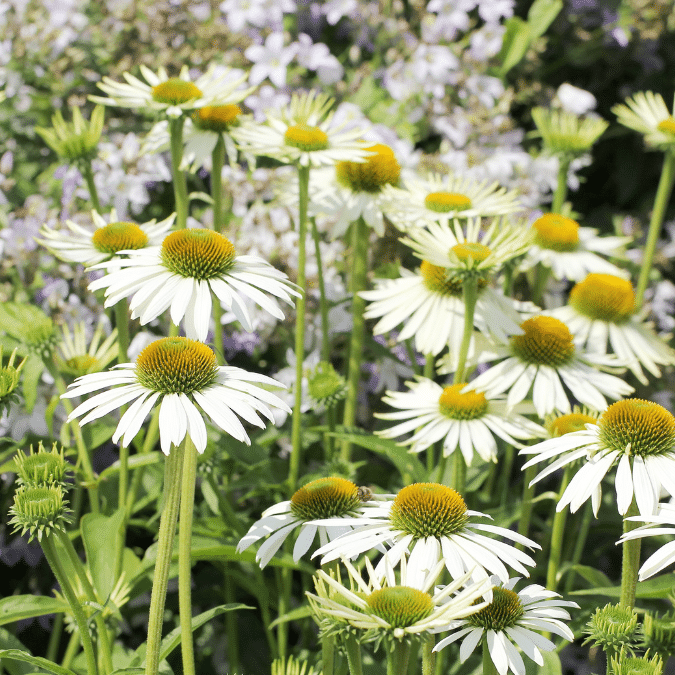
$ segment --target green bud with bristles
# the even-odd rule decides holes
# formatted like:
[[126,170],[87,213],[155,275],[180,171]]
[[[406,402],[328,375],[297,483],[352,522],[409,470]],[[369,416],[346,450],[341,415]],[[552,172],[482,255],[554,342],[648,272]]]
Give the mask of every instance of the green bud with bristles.
[[624,649],[633,654],[632,645],[636,642],[637,624],[638,619],[637,614],[633,608],[616,605],[608,604],[604,607],[597,609],[586,626],[584,633],[588,636],[583,644],[591,643],[595,646],[599,646],[605,651],[617,652]]
[[70,465],[65,459],[63,447],[57,451],[57,442],[53,444],[51,451],[47,451],[41,441],[38,446],[38,451],[35,453],[31,445],[29,454],[19,453],[15,456],[16,473],[19,484],[28,487],[34,487],[49,486],[55,484],[65,486],[64,482],[66,474],[70,469]]
[[0,345],[0,416],[7,409],[11,403],[18,403],[18,396],[15,392],[20,382],[20,374],[26,362],[26,357],[15,367],[15,362],[17,351],[16,347],[12,352],[7,365],[3,367],[2,362],[3,352],[2,345]]
[[331,363],[322,360],[314,369],[307,374],[308,386],[308,393],[314,404],[314,408],[318,410],[329,409],[346,397],[347,390],[346,383],[343,377],[337,373]]
[[287,660],[283,658],[279,659],[275,659],[272,663],[271,671],[271,675],[320,675],[315,669],[307,670],[308,663],[305,661],[301,662],[290,656]]
[[15,494],[14,503],[9,512],[13,517],[9,522],[14,525],[14,532],[20,530],[22,535],[29,531],[30,535],[29,542],[36,536],[40,542],[43,536],[47,536],[55,529],[65,530],[65,525],[69,520],[71,510],[67,508],[68,501],[64,499],[64,489],[58,484],[48,486],[34,487],[22,486],[18,488]]
[[650,658],[648,652],[640,657],[633,656],[622,649],[617,656],[611,657],[610,662],[612,675],[662,675],[663,671],[663,661],[660,655],[656,654]]
[[609,126],[607,122],[599,117],[589,116],[581,117],[568,111],[538,107],[532,110],[532,117],[537,129],[538,134],[542,139],[544,147],[550,154],[572,159],[588,152],[594,144]]
[[57,153],[60,157],[73,163],[79,160],[85,160],[89,161],[96,156],[98,143],[102,132],[104,120],[104,108],[100,105],[95,107],[89,122],[84,119],[78,107],[72,107],[72,122],[66,122],[59,110],[52,117],[52,128],[35,127],[36,133],[42,137],[49,147]]
[[670,655],[675,654],[675,615],[670,613],[657,617],[646,611],[640,631],[641,645],[643,648],[652,650],[662,655]]

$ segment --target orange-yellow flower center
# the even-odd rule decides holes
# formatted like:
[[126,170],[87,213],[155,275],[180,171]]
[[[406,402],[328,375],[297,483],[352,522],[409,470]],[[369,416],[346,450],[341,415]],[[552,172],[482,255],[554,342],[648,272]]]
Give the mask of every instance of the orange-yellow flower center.
[[460,495],[454,490],[441,484],[431,483],[415,483],[400,490],[395,499],[390,512],[390,521],[393,527],[406,533],[413,535],[415,539],[430,537],[440,538],[461,531],[468,520],[466,504]]
[[433,611],[433,600],[429,594],[417,589],[405,586],[393,586],[374,591],[365,599],[371,613],[383,619],[393,628],[405,628],[413,625],[429,616]]
[[202,92],[194,83],[178,78],[172,78],[160,83],[152,88],[152,96],[155,101],[162,103],[173,105],[178,105],[200,97],[202,96]]
[[426,260],[423,260],[420,267],[420,272],[425,286],[431,291],[443,295],[461,297],[463,288],[461,279],[457,277],[448,277],[446,268],[434,265]]
[[463,244],[457,244],[451,248],[452,253],[463,262],[467,262],[471,258],[474,263],[483,261],[491,254],[491,249],[483,244],[477,243],[465,243]]
[[572,251],[577,248],[579,241],[579,224],[572,219],[557,213],[549,213],[543,215],[534,222],[532,227],[536,232],[535,242],[543,248],[561,252]]
[[345,161],[336,163],[336,174],[338,182],[356,192],[378,193],[384,185],[397,183],[400,175],[400,166],[391,148],[382,144],[377,144],[364,149],[374,154],[367,157],[365,162],[353,162]]
[[235,262],[235,249],[231,242],[224,236],[212,230],[197,228],[191,228],[177,231],[170,234],[163,241],[160,255],[163,263],[167,269],[181,276],[204,280],[220,276],[232,268]]
[[582,281],[576,284],[570,293],[569,303],[575,310],[591,319],[615,323],[621,323],[626,321],[636,312],[634,292],[630,281],[616,276],[605,274],[591,273]]
[[358,487],[352,482],[340,477],[327,477],[312,481],[302,487],[293,494],[290,507],[293,514],[305,520],[323,519],[342,516],[357,507],[360,502],[358,494]]
[[324,150],[329,147],[329,142],[328,135],[320,128],[303,124],[289,126],[284,135],[284,141],[286,145],[300,149],[301,151],[308,152]]
[[667,118],[659,122],[657,126],[658,130],[669,133],[675,135],[675,119],[672,115]]
[[[491,603],[477,612],[467,617],[467,621],[470,626],[499,632],[515,626],[524,614],[524,608],[517,593],[501,587],[492,587],[493,599]],[[482,602],[482,597],[473,602],[474,604]]]
[[207,106],[197,109],[192,117],[193,121],[198,128],[215,132],[227,132],[237,120],[242,111],[238,105],[234,104],[228,104],[217,106]]
[[537,316],[527,320],[521,324],[523,334],[510,337],[513,350],[523,361],[537,365],[547,365],[555,368],[568,363],[573,357],[575,350],[573,337],[568,327],[561,321],[551,316]]
[[97,229],[92,236],[92,242],[98,251],[112,255],[122,250],[133,250],[140,249],[146,246],[148,242],[148,236],[137,224],[129,222],[116,222]]
[[461,393],[462,389],[466,386],[466,383],[458,383],[444,388],[442,393],[439,398],[439,408],[441,413],[449,418],[457,420],[472,420],[483,416],[487,412],[488,403],[485,397],[484,393],[470,390],[465,393]]
[[427,209],[439,213],[445,213],[465,210],[471,208],[471,199],[463,194],[442,191],[428,194],[425,198],[424,202]]
[[556,417],[547,424],[547,429],[552,437],[558,437],[570,433],[585,430],[586,423],[597,424],[598,418],[594,416],[582,413],[575,412]]

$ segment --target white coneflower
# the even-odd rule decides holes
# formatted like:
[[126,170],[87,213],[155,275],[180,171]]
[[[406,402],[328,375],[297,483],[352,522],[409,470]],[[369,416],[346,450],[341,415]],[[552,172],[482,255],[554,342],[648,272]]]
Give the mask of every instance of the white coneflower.
[[103,335],[103,322],[100,320],[87,346],[86,327],[84,322],[78,322],[71,330],[67,325],[62,326],[63,339],[59,344],[56,359],[59,369],[63,372],[78,376],[101,371],[109,365],[118,354],[117,329],[115,329],[101,342]]
[[661,95],[648,92],[637,92],[633,97],[626,100],[625,104],[620,104],[613,107],[612,111],[617,115],[619,123],[644,135],[647,146],[654,149],[665,150],[675,147],[675,120]]

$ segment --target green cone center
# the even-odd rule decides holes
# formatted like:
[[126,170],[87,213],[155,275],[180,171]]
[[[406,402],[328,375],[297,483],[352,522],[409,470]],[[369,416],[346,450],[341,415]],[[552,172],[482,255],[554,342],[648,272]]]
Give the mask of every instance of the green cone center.
[[[486,630],[501,631],[516,626],[524,613],[524,608],[517,593],[513,591],[499,587],[492,587],[493,599],[491,603],[477,612],[467,617],[467,622],[472,626]],[[482,602],[482,597],[473,603],[476,604]]]
[[433,600],[429,594],[414,588],[403,586],[395,586],[374,591],[365,599],[371,613],[385,620],[394,628],[404,628],[409,627],[426,618],[433,612]]
[[174,232],[168,235],[163,241],[160,255],[163,263],[167,269],[184,277],[205,280],[220,276],[232,268],[235,262],[235,249],[231,242],[224,236],[212,230],[197,228],[192,228]]

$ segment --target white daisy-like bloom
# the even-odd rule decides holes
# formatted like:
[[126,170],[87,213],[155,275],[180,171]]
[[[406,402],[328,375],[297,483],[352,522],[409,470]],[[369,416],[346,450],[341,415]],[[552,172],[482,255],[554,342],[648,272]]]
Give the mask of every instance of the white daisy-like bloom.
[[525,675],[526,669],[519,649],[539,666],[543,666],[544,662],[541,651],[552,651],[557,648],[552,641],[539,633],[544,632],[552,633],[570,641],[574,640],[574,635],[565,622],[571,619],[566,607],[578,608],[577,603],[562,600],[560,595],[535,584],[528,586],[517,592],[513,590],[519,580],[518,576],[501,583],[497,577],[493,578],[492,601],[485,607],[463,619],[454,621],[446,627],[437,629],[433,632],[453,631],[449,636],[439,641],[433,651],[437,651],[461,639],[460,662],[465,662],[478,646],[486,641],[490,656],[499,675],[506,675],[509,670],[516,675]]
[[212,230],[193,228],[174,232],[165,238],[161,245],[137,251],[127,251],[127,259],[117,258],[97,266],[109,269],[109,273],[89,285],[90,290],[105,289],[106,307],[114,305],[122,298],[131,297],[129,306],[132,312],[132,318],[139,318],[143,326],[169,308],[172,322],[177,325],[183,320],[186,336],[205,342],[208,333],[212,306],[211,292],[227,309],[232,310],[246,331],[252,331],[252,324],[243,298],[247,297],[278,319],[283,320],[284,314],[279,305],[269,294],[292,304],[292,296],[299,297],[299,293],[288,280],[286,275],[263,260],[254,256],[237,256],[233,245],[226,237]]
[[94,210],[91,213],[94,229],[85,228],[70,220],[65,221],[66,229],[54,229],[45,224],[39,231],[43,238],[36,240],[58,258],[67,262],[74,262],[89,266],[108,260],[121,251],[136,250],[159,245],[172,227],[175,220],[175,214],[157,223],[155,219],[142,224],[119,221],[116,210],[112,209],[108,222]]
[[402,392],[388,391],[382,401],[399,410],[392,413],[375,413],[379,419],[400,421],[394,427],[374,432],[379,436],[390,439],[414,432],[412,436],[400,444],[410,446],[410,452],[421,452],[442,439],[444,456],[449,456],[459,448],[467,465],[471,465],[474,454],[478,454],[484,461],[496,461],[497,453],[496,436],[517,447],[522,447],[516,439],[522,440],[546,436],[546,430],[508,407],[503,397],[490,398],[471,390],[462,392],[467,383],[458,383],[444,387],[427,378],[418,378],[417,381],[406,383],[410,391]]
[[351,224],[360,218],[380,236],[384,235],[384,223],[381,205],[383,187],[398,183],[401,168],[392,149],[388,145],[379,144],[363,145],[362,148],[369,153],[364,161],[342,161],[337,163],[334,170],[324,169],[313,174],[313,192],[311,196],[311,210],[315,213],[321,213],[335,218],[336,222],[331,231],[334,238],[344,235]]
[[547,212],[531,225],[536,237],[521,265],[521,270],[525,271],[539,264],[551,269],[554,278],[579,281],[590,273],[599,273],[620,276],[624,274],[620,268],[600,256],[614,257],[621,256],[623,247],[631,241],[631,237],[599,236],[596,229],[579,226],[576,221],[561,214]]
[[290,412],[290,408],[274,394],[254,383],[278,387],[284,386],[266,376],[230,366],[218,366],[214,352],[202,343],[182,337],[169,337],[152,342],[140,354],[136,362],[118,365],[108,372],[85,375],[77,379],[62,398],[72,398],[100,391],[77,406],[68,417],[68,422],[81,417],[80,426],[97,419],[123,406],[130,405],[122,416],[112,437],[112,441],[127,447],[139,431],[144,421],[156,405],[160,405],[159,412],[160,444],[163,452],[168,456],[172,444],[178,446],[188,434],[200,454],[206,449],[207,435],[204,413],[219,427],[237,440],[250,444],[250,440],[239,418],[261,428],[266,427],[260,415],[273,422],[273,407]]
[[533,479],[532,484],[538,482],[560,468],[581,459],[582,466],[571,479],[557,506],[559,512],[569,504],[573,513],[590,497],[596,517],[602,496],[601,482],[615,464],[617,468],[615,480],[616,500],[619,513],[625,516],[634,498],[642,517],[656,514],[661,488],[675,497],[675,419],[671,413],[656,403],[640,399],[626,399],[610,405],[602,414],[595,424],[586,423],[584,429],[553,438],[520,450],[521,454],[534,455],[522,468],[554,460]]
[[367,557],[365,563],[369,578],[367,582],[348,560],[343,557],[342,561],[348,572],[349,588],[338,579],[322,570],[318,570],[315,582],[317,594],[306,592],[314,615],[320,619],[327,616],[346,623],[356,629],[376,632],[376,641],[386,638],[400,641],[406,638],[412,638],[462,619],[488,605],[483,596],[490,598],[491,582],[488,578],[466,586],[471,575],[467,573],[449,585],[433,587],[443,568],[442,560],[435,564],[424,575],[413,574],[404,554],[401,559],[400,573],[398,581],[393,566],[387,561],[383,575],[378,574]]
[[[354,531],[346,533],[318,549],[313,556],[322,555],[322,565],[340,557],[351,558],[384,544],[390,547],[374,569],[382,577],[387,559],[395,567],[406,552],[410,554],[407,571],[417,579],[443,560],[453,579],[459,579],[469,572],[473,580],[482,580],[494,573],[505,581],[509,578],[505,563],[524,575],[529,576],[525,565],[534,566],[534,560],[527,554],[510,545],[481,533],[485,532],[517,542],[531,548],[541,548],[535,542],[508,529],[476,521],[489,516],[468,509],[462,497],[453,489],[437,483],[416,483],[403,488],[393,501],[375,502],[365,515],[345,520],[345,524],[354,527]],[[322,525],[326,521],[315,521]]]
[[288,106],[276,110],[268,109],[266,124],[261,124],[250,121],[240,126],[233,134],[240,147],[251,154],[271,157],[287,163],[296,163],[302,166],[333,166],[337,162],[363,162],[370,154],[361,138],[363,132],[359,129],[344,129],[349,121],[335,122],[333,112],[329,112],[335,101],[330,96],[313,91],[302,93],[294,93]]
[[613,107],[612,112],[617,115],[619,123],[644,135],[647,146],[654,149],[666,150],[675,146],[675,119],[670,111],[661,95],[649,91],[636,93],[633,97],[626,100],[625,104],[620,104]]
[[[645,525],[624,533],[618,543],[622,543],[627,540],[654,536],[675,535],[675,505],[671,503],[660,504],[656,514],[648,516],[636,516],[628,517],[627,520],[646,523]],[[639,580],[644,581],[661,571],[675,562],[675,539],[663,545],[644,562],[639,571]]]
[[608,274],[590,274],[572,288],[567,305],[553,310],[552,314],[566,323],[574,335],[576,343],[602,355],[613,352],[623,365],[629,369],[643,385],[648,383],[642,367],[658,378],[662,375],[659,366],[675,364],[675,352],[654,330],[651,323],[645,321],[645,312],[636,312],[634,291],[630,281],[621,277]]
[[471,177],[452,174],[442,175],[431,173],[424,179],[414,178],[405,180],[403,189],[388,185],[383,189],[382,200],[382,209],[394,224],[400,229],[405,231],[412,226],[424,226],[429,220],[445,222],[455,218],[488,217],[508,214],[522,210],[517,191],[500,187],[498,182],[478,181]]
[[[400,279],[378,279],[374,290],[360,292],[361,297],[370,301],[363,316],[368,319],[379,318],[373,329],[374,335],[386,334],[403,324],[395,339],[399,342],[414,338],[416,349],[423,354],[436,356],[447,347],[454,353],[459,352],[463,336],[465,312],[463,297],[463,286],[461,277],[449,276],[447,269],[424,260],[416,274],[402,268]],[[474,312],[474,326],[481,332],[504,342],[511,335],[521,333],[520,324],[523,320],[517,308],[535,309],[515,301],[490,287],[488,279],[481,277],[478,283],[478,296]]]
[[531,398],[540,418],[555,411],[571,412],[572,408],[566,388],[579,403],[601,411],[608,406],[605,396],[613,400],[631,394],[635,390],[622,379],[606,372],[601,372],[598,368],[612,369],[621,373],[623,364],[613,356],[587,352],[575,344],[573,336],[566,324],[552,316],[538,315],[524,321],[521,326],[523,333],[510,338],[508,343],[502,343],[495,346],[492,354],[481,354],[481,360],[497,362],[470,383],[470,388],[487,393],[488,398],[507,392],[507,406],[513,406],[527,398]]
[[[260,518],[241,539],[237,547],[238,552],[243,551],[261,539],[271,535],[262,545],[255,556],[261,568],[265,567],[287,538],[295,529],[300,528],[293,550],[293,557],[296,562],[310,550],[318,532],[320,545],[326,544],[352,528],[343,524],[344,518],[351,518],[363,513],[368,501],[362,490],[349,480],[339,477],[333,476],[314,480],[297,490],[289,500],[281,502],[265,510]],[[368,493],[367,497],[381,499],[385,497]],[[324,521],[324,525],[317,525],[311,522],[318,519]]]
[[107,105],[164,112],[170,118],[180,117],[187,111],[208,106],[219,106],[241,102],[255,88],[241,89],[240,85],[248,78],[246,74],[234,78],[231,69],[220,67],[211,67],[202,75],[193,82],[190,78],[188,66],[184,66],[177,77],[170,77],[162,66],[156,74],[145,65],[141,65],[140,70],[145,82],[126,72],[122,74],[127,83],[119,83],[105,76],[98,85],[109,97],[90,96],[90,100]]
[[72,330],[66,325],[62,326],[62,340],[59,344],[56,359],[59,370],[78,376],[102,371],[117,357],[119,347],[117,342],[118,332],[115,327],[102,342],[104,331],[103,320],[99,322],[87,346],[87,341],[85,321],[81,321],[75,324]]

